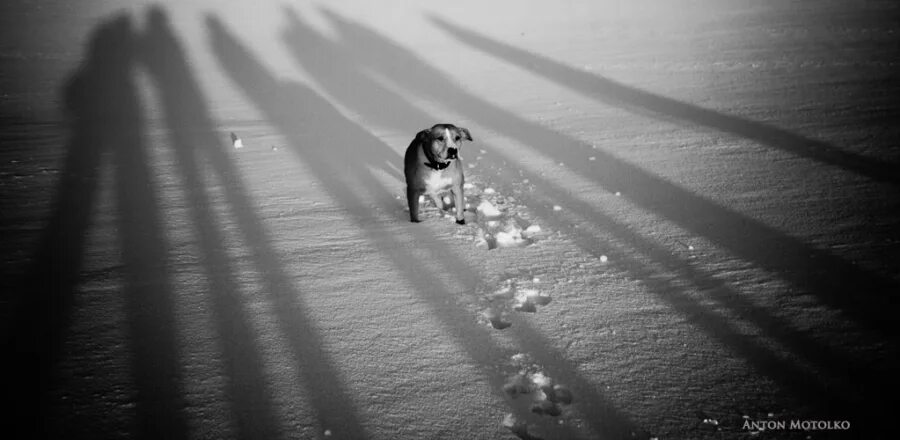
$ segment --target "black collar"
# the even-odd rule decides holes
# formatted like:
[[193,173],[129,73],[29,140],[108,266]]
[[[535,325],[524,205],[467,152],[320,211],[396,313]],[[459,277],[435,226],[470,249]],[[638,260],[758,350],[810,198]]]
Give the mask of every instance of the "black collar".
[[449,166],[451,162],[450,161],[442,163],[440,162],[425,162],[424,164],[430,168],[437,170],[441,170],[445,169]]

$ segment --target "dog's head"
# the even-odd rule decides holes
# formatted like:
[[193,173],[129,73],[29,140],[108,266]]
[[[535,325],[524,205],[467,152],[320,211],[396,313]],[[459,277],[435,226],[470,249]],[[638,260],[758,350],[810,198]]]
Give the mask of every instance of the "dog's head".
[[451,124],[436,124],[431,128],[420,131],[417,135],[417,139],[423,146],[426,155],[430,161],[436,164],[446,164],[451,161],[459,158],[459,153],[463,140],[473,141],[473,140],[467,128],[457,127]]

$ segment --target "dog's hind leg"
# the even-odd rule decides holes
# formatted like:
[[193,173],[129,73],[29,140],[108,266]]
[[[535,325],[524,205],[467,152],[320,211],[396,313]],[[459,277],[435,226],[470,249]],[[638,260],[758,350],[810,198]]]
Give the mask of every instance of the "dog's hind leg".
[[432,193],[427,195],[429,196],[429,197],[432,201],[438,210],[442,212],[446,210],[447,208],[444,203],[443,201],[443,197],[438,193]]

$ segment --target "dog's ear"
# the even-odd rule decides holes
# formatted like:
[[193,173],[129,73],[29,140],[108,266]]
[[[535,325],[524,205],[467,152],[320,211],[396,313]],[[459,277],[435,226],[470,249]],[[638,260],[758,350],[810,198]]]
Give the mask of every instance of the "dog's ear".
[[464,139],[468,140],[469,141],[473,141],[473,139],[468,129],[467,128],[459,127],[458,128],[459,132],[460,132],[464,135]]
[[431,130],[429,129],[425,129],[419,132],[418,132],[415,139],[417,143],[426,143],[430,140],[431,136]]

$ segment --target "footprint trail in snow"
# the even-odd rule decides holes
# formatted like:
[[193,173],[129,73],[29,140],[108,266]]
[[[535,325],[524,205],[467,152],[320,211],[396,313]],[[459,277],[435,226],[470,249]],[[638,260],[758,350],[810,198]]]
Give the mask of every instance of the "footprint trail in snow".
[[512,312],[536,313],[538,306],[545,306],[553,300],[549,295],[543,293],[537,288],[540,280],[536,278],[526,279],[509,278],[501,282],[500,287],[485,296],[489,304],[482,316],[496,329],[501,330],[512,326],[506,317]]
[[[527,220],[529,216],[514,197],[503,196],[490,187],[480,188],[484,185],[470,183],[464,183],[465,197],[465,217],[469,227],[458,235],[468,235],[474,240],[476,247],[489,249],[522,247],[531,245],[546,234],[540,226]],[[436,201],[421,195],[419,199],[421,208],[420,215],[423,220],[442,218],[449,220],[455,220],[453,201],[448,192],[443,192]],[[403,195],[397,195],[396,200],[403,200]],[[404,212],[409,209],[404,207]]]
[[504,197],[489,187],[480,192],[476,185],[467,184],[466,190],[474,195],[469,207],[473,206],[476,215],[477,233],[476,246],[491,249],[527,246],[533,244],[542,232],[540,226],[530,223],[521,215],[516,212],[520,210],[514,197]]
[[[519,353],[511,357],[512,369],[516,371],[508,377],[502,391],[514,401],[526,406],[529,411],[534,414],[555,418],[563,415],[565,407],[573,402],[574,398],[572,392],[566,385],[558,383],[549,376],[545,374],[540,366],[534,363],[527,354]],[[509,413],[503,420],[503,425],[521,438],[534,438],[528,432],[527,422],[517,417],[513,413]]]
[[[476,247],[489,250],[530,246],[548,235],[538,225],[528,221],[529,216],[525,206],[518,204],[515,198],[503,196],[489,187],[467,183],[465,187],[467,228],[458,232],[457,236],[467,236],[474,241]],[[538,423],[546,417],[563,424],[565,408],[573,402],[573,394],[566,385],[558,383],[545,373],[539,365],[535,364],[528,354],[519,353],[512,356],[507,379],[502,389],[517,410],[506,415],[500,423],[522,440],[540,439],[529,432],[531,423]],[[487,304],[479,316],[479,322],[501,331],[511,327],[510,315],[517,313],[536,313],[540,308],[551,303],[551,296],[541,291],[539,278],[529,275],[520,274],[507,276],[479,295]],[[435,201],[438,209],[423,209],[422,215],[426,218],[439,218],[454,219],[451,198],[442,195],[441,199]]]

